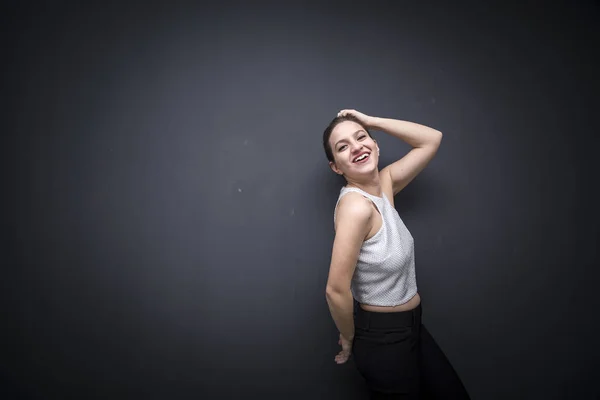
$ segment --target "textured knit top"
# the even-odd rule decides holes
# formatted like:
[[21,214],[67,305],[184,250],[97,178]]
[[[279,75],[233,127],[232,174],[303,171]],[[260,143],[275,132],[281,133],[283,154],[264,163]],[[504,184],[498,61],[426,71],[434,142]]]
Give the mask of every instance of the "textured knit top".
[[354,299],[362,304],[381,306],[394,306],[406,303],[417,293],[417,288],[415,271],[414,240],[398,213],[383,193],[381,197],[374,196],[360,189],[352,187],[342,187],[334,212],[334,219],[340,199],[348,193],[353,192],[359,193],[374,203],[382,217],[382,226],[376,234],[362,243],[351,285],[351,289]]

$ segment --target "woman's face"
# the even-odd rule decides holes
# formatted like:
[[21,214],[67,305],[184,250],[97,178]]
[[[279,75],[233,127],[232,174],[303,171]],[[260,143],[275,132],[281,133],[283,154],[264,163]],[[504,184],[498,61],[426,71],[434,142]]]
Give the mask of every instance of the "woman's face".
[[334,163],[330,162],[330,166],[334,172],[343,175],[347,178],[358,177],[362,175],[370,175],[373,171],[377,169],[379,152],[378,146],[361,125],[351,121],[345,121],[338,124],[333,130],[329,139],[330,144],[334,158]]

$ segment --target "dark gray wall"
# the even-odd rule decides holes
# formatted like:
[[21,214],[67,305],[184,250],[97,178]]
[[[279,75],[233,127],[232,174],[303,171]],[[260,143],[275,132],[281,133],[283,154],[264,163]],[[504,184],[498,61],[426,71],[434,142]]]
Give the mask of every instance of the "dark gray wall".
[[[333,236],[332,210],[342,182],[329,170],[320,144],[322,130],[340,108],[355,108],[369,114],[410,120],[433,126],[446,134],[439,153],[429,166],[397,199],[397,209],[416,239],[418,280],[425,310],[424,321],[462,377],[473,399],[595,399],[600,375],[598,274],[598,88],[599,8],[592,2],[573,2],[568,6],[490,4],[398,4],[274,5],[244,6],[218,2],[208,6],[170,5],[69,6],[65,5],[8,6],[3,13],[3,197],[1,373],[5,398],[151,399],[240,398],[277,395],[287,399],[365,399],[363,384],[352,363],[336,366],[337,336],[323,296]],[[405,155],[407,145],[378,132],[383,165]]]

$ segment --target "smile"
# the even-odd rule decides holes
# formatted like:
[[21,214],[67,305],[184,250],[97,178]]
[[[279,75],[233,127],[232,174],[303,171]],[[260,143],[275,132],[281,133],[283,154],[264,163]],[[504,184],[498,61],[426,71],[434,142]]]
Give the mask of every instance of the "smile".
[[353,163],[363,163],[367,161],[369,159],[370,155],[369,153],[364,153],[353,159]]

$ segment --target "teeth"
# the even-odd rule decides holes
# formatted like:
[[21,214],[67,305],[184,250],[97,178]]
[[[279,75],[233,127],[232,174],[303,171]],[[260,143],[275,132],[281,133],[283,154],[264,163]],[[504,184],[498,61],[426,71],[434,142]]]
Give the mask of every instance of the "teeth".
[[364,153],[366,154],[364,154],[359,157],[355,159],[355,162],[360,161],[367,157],[368,154]]

